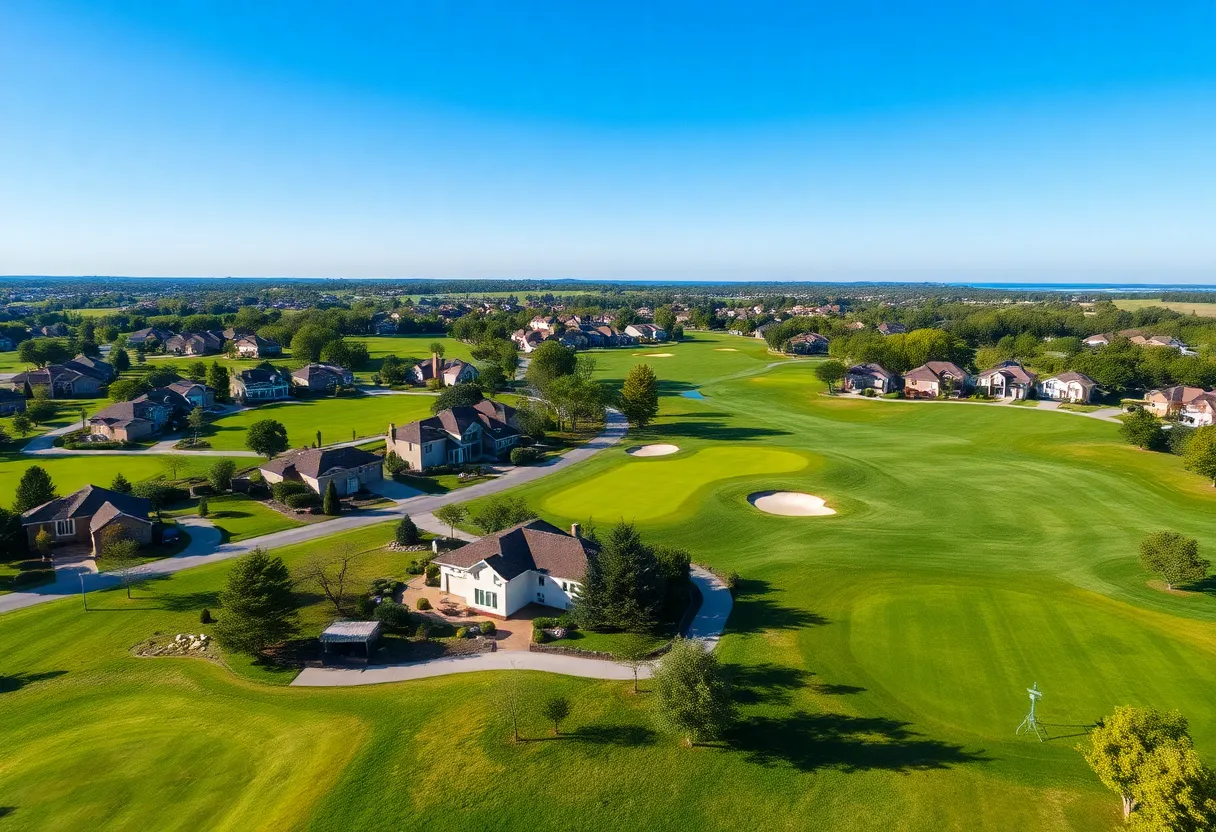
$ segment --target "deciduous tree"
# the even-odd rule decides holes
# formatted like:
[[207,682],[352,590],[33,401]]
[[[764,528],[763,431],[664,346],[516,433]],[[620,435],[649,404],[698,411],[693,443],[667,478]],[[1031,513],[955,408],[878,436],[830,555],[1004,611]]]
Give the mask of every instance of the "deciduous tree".
[[247,432],[245,441],[246,447],[270,459],[288,449],[288,438],[285,426],[279,421],[272,419],[262,419],[251,424]]
[[450,530],[450,536],[455,538],[454,527],[465,520],[468,515],[467,509],[463,505],[457,504],[450,504],[441,507],[434,511],[434,516],[441,522],[449,526]]
[[551,695],[544,698],[541,704],[541,713],[546,720],[552,722],[554,736],[560,736],[560,723],[569,716],[571,709],[570,701],[565,697],[557,695]]
[[1142,409],[1135,409],[1125,415],[1119,429],[1122,437],[1129,443],[1143,449],[1150,449],[1159,447],[1163,444],[1164,438],[1163,431],[1159,421],[1152,413]]
[[1172,589],[1175,584],[1192,582],[1202,580],[1208,573],[1210,562],[1198,556],[1198,541],[1173,531],[1159,531],[1146,537],[1140,544],[1140,560],[1145,569],[1158,575],[1166,582],[1167,588]]
[[700,642],[677,638],[669,651],[659,662],[652,680],[653,700],[656,718],[661,727],[684,738],[688,745],[720,739],[734,721],[734,709],[730,685],[715,655],[704,648]]
[[657,416],[659,408],[658,399],[658,380],[652,368],[647,364],[637,364],[629,370],[620,393],[620,408],[631,426],[644,428]]
[[1216,487],[1216,426],[1205,426],[1195,430],[1187,442],[1183,455],[1184,466],[1189,470],[1211,480],[1214,487]]

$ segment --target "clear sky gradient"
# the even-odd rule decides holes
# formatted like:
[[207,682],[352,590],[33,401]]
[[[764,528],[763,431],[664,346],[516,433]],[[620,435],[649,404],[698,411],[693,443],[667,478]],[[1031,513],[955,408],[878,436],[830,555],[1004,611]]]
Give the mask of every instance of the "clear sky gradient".
[[1216,0],[1103,0],[764,2],[409,2],[231,2],[3,0],[0,4],[0,274],[249,275],[381,277],[575,277],[636,279],[979,280],[1216,282]]

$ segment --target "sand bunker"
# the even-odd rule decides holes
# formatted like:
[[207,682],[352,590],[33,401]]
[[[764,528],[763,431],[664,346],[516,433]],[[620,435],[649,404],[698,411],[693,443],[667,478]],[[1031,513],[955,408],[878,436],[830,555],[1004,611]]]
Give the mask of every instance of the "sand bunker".
[[670,353],[654,353],[650,354],[644,354],[644,357],[673,357],[674,354]]
[[627,450],[627,454],[640,457],[650,457],[667,455],[676,453],[680,450],[678,446],[671,444],[651,444],[649,445],[634,447]]
[[823,499],[813,495],[799,492],[766,491],[750,494],[748,500],[755,508],[766,513],[787,516],[823,516],[836,514],[835,510],[826,506]]
[[735,348],[714,348],[714,351],[719,351],[736,352],[739,351]]

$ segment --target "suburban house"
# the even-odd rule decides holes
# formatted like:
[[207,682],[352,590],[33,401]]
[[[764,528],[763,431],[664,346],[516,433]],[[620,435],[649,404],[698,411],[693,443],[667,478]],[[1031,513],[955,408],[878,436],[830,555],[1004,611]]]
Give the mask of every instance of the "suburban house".
[[163,346],[167,341],[175,336],[175,333],[169,330],[157,327],[148,327],[134,332],[126,337],[127,343],[132,346],[148,346],[154,343]]
[[229,327],[222,331],[223,338],[227,341],[235,341],[239,338],[252,334],[249,330],[241,328]]
[[230,393],[233,399],[242,403],[258,403],[284,400],[291,397],[291,385],[286,374],[276,368],[256,367],[234,373],[230,378]]
[[147,546],[152,540],[151,502],[146,499],[105,489],[92,485],[88,485],[72,494],[52,500],[23,513],[21,522],[31,546],[39,532],[45,529],[53,536],[55,545],[88,544],[94,556],[100,555],[103,531],[112,527],[122,527],[129,538]]
[[626,334],[643,341],[665,341],[669,334],[663,329],[653,324],[638,323],[627,326],[624,331]]
[[553,331],[557,322],[555,318],[551,316],[547,316],[537,315],[529,323],[530,328],[535,331],[540,331],[547,334]]
[[898,375],[887,370],[876,363],[866,363],[849,367],[843,380],[843,386],[846,391],[861,392],[867,389],[872,389],[881,394],[894,392],[899,389],[900,379]]
[[1178,416],[1186,406],[1210,393],[1203,388],[1178,385],[1160,389],[1151,390],[1145,398],[1146,402],[1146,408],[1157,416],[1163,418]]
[[107,384],[115,378],[116,374],[111,364],[100,359],[79,354],[70,360],[65,362],[63,366],[94,378],[103,384]]
[[69,337],[71,333],[69,327],[65,324],[61,322],[43,326],[34,327],[29,330],[32,337]]
[[613,347],[634,345],[637,341],[636,337],[619,331],[609,324],[584,323],[580,325],[580,331],[586,336],[590,347]]
[[453,386],[459,383],[475,380],[480,374],[475,366],[459,359],[443,360],[434,354],[430,360],[421,362],[410,369],[410,377],[415,383],[424,384],[432,378],[439,378],[443,386]]
[[[205,410],[215,407],[215,393],[214,389],[204,384],[186,379],[180,379],[163,388],[157,388],[157,390],[170,390],[185,400],[186,407],[191,410],[195,407],[201,407]],[[156,391],[150,391],[149,395]]]
[[332,392],[338,387],[354,385],[354,376],[350,371],[337,365],[317,363],[312,363],[291,372],[291,383],[295,386],[303,388],[315,393],[325,393]]
[[26,408],[26,398],[22,393],[8,389],[0,389],[0,416],[11,416],[18,412],[23,412]]
[[3,383],[10,389],[31,397],[34,390],[41,388],[46,389],[51,399],[72,398],[89,398],[98,396],[105,382],[90,373],[86,373],[65,364],[49,366],[16,374]]
[[413,470],[424,470],[435,466],[454,465],[497,459],[518,444],[521,434],[514,425],[515,409],[487,399],[472,406],[461,406],[442,411],[434,416],[401,426],[390,424],[386,440],[386,453],[394,452]]
[[1204,427],[1216,424],[1216,393],[1206,392],[1183,406],[1179,414],[1179,419],[1182,424],[1194,427]]
[[254,335],[244,335],[233,339],[234,350],[240,358],[263,358],[281,355],[283,349],[277,342]]
[[1073,371],[1066,371],[1055,376],[1049,377],[1038,384],[1039,397],[1047,399],[1060,401],[1084,403],[1091,401],[1094,395],[1101,392],[1097,383],[1091,378],[1081,373]]
[[1114,336],[1104,333],[1099,333],[1085,338],[1082,343],[1086,346],[1095,348],[1102,347],[1109,345]]
[[536,349],[546,338],[545,334],[535,329],[524,330],[520,329],[512,334],[512,341],[516,344],[517,348],[525,353],[529,353]]
[[798,334],[790,339],[786,348],[787,353],[800,355],[819,354],[826,353],[829,345],[829,338],[820,334],[811,332]]
[[1034,373],[1027,370],[1017,361],[1005,361],[995,367],[988,369],[976,376],[975,384],[976,390],[994,398],[1019,400],[1026,399],[1034,392],[1037,377]]
[[904,374],[904,395],[910,398],[936,398],[948,387],[953,393],[961,394],[972,386],[972,378],[968,373],[952,362],[946,361],[930,361]]
[[352,496],[369,484],[383,480],[383,458],[379,456],[355,447],[325,449],[309,449],[286,454],[263,464],[259,469],[266,482],[271,484],[287,480],[301,481],[317,494],[323,494],[332,480],[339,497]]
[[112,404],[96,412],[88,421],[91,434],[102,438],[107,441],[120,442],[137,441],[161,433],[172,420],[176,411],[172,404],[144,395],[131,401]]
[[167,353],[186,356],[201,356],[222,353],[225,341],[222,332],[205,331],[198,333],[183,333],[173,336],[164,342],[164,348]]
[[581,536],[576,523],[569,534],[542,520],[532,520],[478,539],[461,548],[441,553],[432,561],[439,566],[442,591],[465,598],[466,605],[483,615],[506,619],[531,603],[567,610],[577,596],[586,572],[588,559],[597,556],[599,547]]
[[590,344],[590,340],[585,333],[578,329],[567,329],[560,334],[557,338],[558,342],[570,349],[578,350],[587,348]]
[[1180,340],[1172,336],[1164,335],[1154,335],[1150,336],[1136,335],[1129,338],[1132,343],[1140,346],[1153,347],[1166,347],[1176,349],[1182,352],[1187,352],[1188,348],[1186,344]]
[[885,336],[897,334],[903,334],[907,332],[907,328],[902,324],[895,322],[881,322],[876,328],[879,333]]

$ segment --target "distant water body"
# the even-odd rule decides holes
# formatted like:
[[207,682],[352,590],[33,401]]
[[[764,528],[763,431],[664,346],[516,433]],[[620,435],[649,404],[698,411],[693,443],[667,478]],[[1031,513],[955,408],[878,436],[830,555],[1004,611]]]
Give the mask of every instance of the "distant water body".
[[1121,293],[1140,293],[1159,294],[1163,292],[1216,292],[1216,285],[1198,284],[1165,284],[1071,283],[1004,283],[952,282],[944,285],[984,289],[1029,292],[1089,293],[1094,292]]

